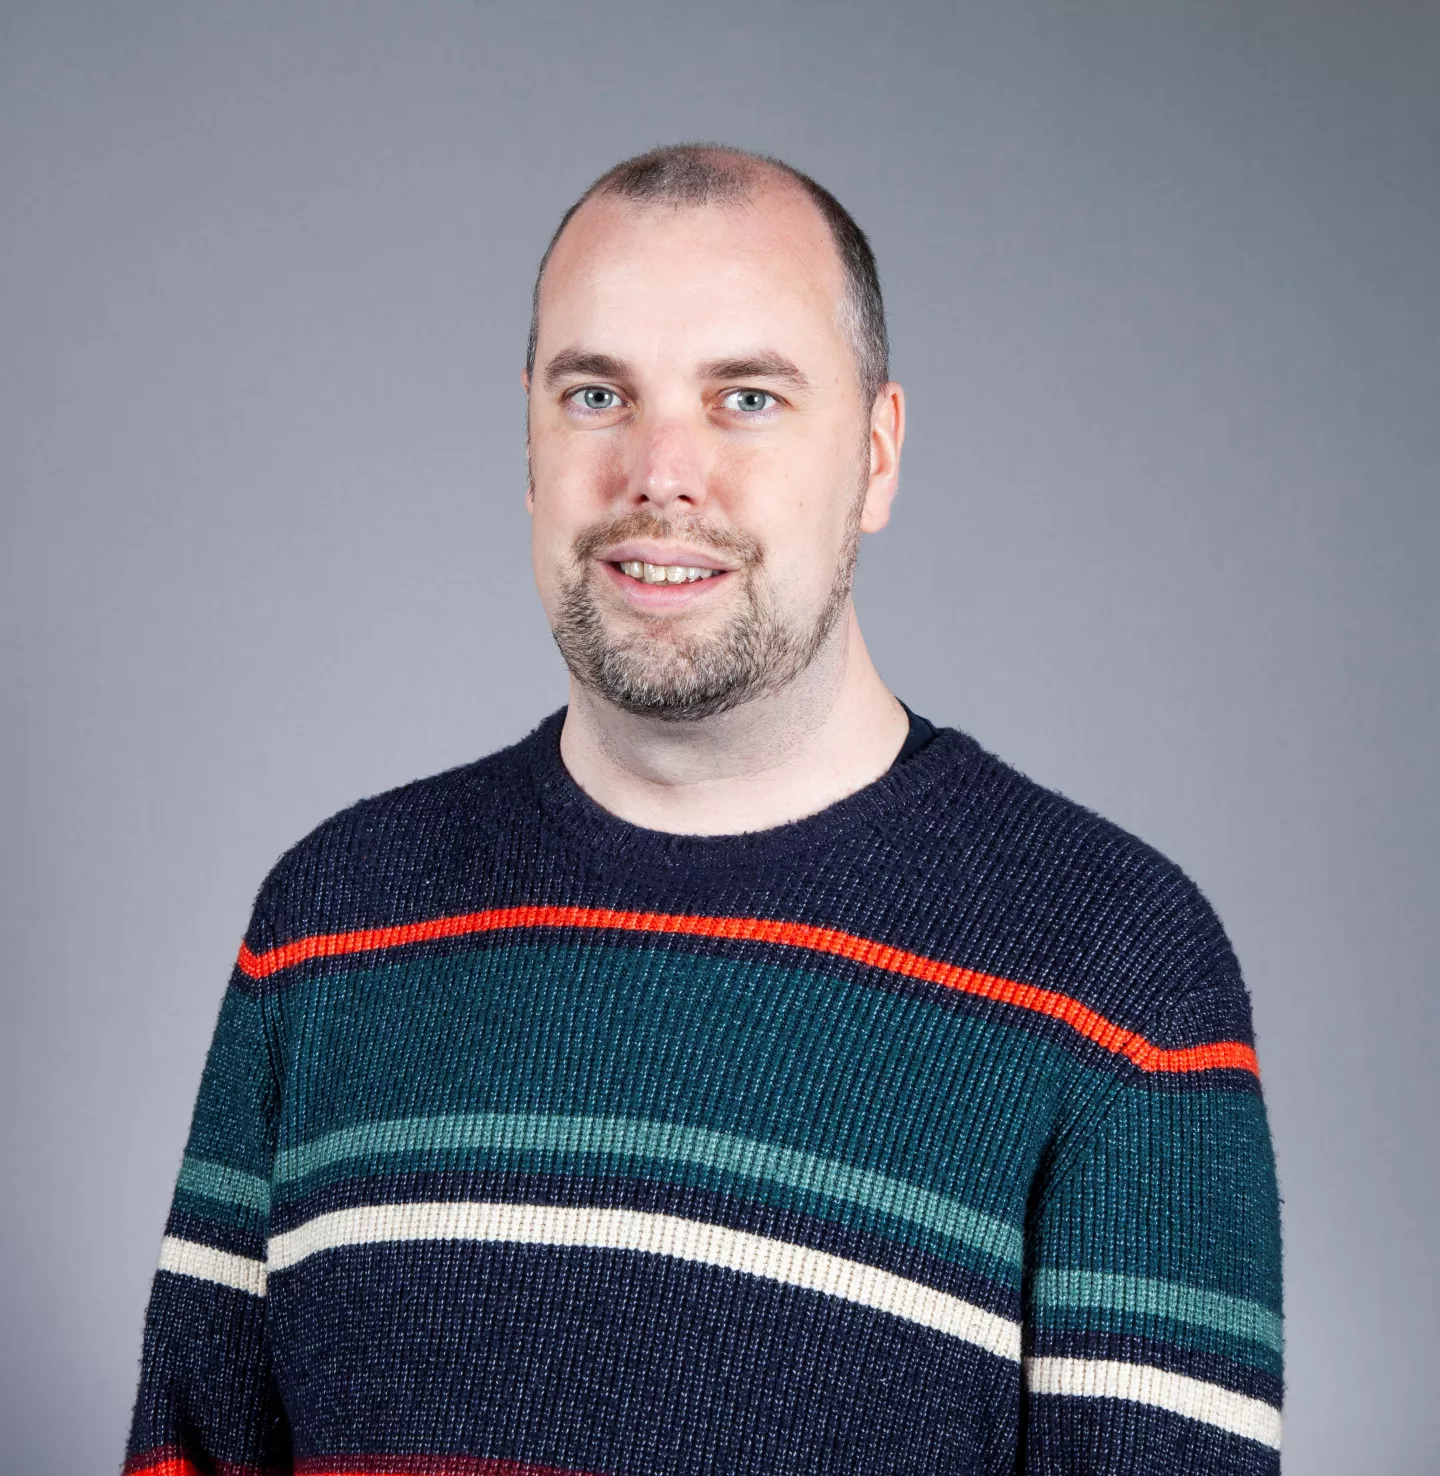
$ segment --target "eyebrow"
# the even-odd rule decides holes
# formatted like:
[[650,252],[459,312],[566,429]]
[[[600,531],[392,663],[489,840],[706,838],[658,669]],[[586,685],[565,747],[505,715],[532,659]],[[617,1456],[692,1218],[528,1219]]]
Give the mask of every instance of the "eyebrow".
[[709,361],[699,366],[701,377],[708,380],[730,380],[763,379],[782,382],[798,389],[808,389],[811,383],[798,366],[780,353],[773,351],[764,351],[753,355]]
[[592,376],[599,379],[622,380],[632,376],[632,367],[622,360],[606,354],[578,349],[568,349],[560,352],[550,359],[544,370],[543,381],[546,389],[552,389],[562,381],[573,376]]
[[[763,351],[752,355],[710,360],[699,365],[700,377],[706,380],[728,380],[765,379],[781,382],[801,390],[810,388],[810,381],[794,362],[776,351]],[[552,389],[565,380],[577,376],[592,376],[599,379],[620,381],[634,376],[629,363],[609,355],[581,349],[561,350],[549,360],[544,369],[543,380],[546,389]]]

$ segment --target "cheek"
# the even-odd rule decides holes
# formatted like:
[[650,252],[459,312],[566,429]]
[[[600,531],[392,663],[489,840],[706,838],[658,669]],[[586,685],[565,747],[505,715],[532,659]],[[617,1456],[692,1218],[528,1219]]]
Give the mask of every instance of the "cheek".
[[555,518],[584,520],[594,517],[596,505],[610,501],[624,489],[626,477],[623,445],[619,437],[602,433],[576,434],[564,428],[544,427],[533,432],[530,456],[531,474],[536,511]]
[[807,604],[828,597],[836,567],[847,540],[851,510],[862,492],[854,455],[842,457],[830,446],[811,445],[798,455],[769,459],[765,466],[735,467],[730,485],[736,489],[738,520],[760,541],[766,552],[765,564],[783,601]]
[[625,479],[621,448],[607,438],[543,434],[533,437],[531,447],[531,562],[543,604],[552,611],[573,573],[573,549],[576,538],[615,511],[615,500],[624,489]]

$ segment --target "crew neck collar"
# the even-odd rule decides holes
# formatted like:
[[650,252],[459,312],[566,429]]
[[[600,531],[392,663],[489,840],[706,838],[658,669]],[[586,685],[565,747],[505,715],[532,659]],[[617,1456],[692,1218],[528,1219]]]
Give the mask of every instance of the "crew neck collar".
[[942,727],[925,747],[857,791],[808,816],[761,830],[710,836],[674,833],[636,825],[606,810],[580,788],[564,764],[559,741],[567,709],[562,708],[545,719],[527,740],[531,780],[544,823],[559,839],[590,853],[595,863],[606,869],[733,871],[819,855],[866,837],[888,839],[912,816],[923,810],[934,788],[947,777],[953,787],[967,778],[980,751],[972,739],[957,730]]

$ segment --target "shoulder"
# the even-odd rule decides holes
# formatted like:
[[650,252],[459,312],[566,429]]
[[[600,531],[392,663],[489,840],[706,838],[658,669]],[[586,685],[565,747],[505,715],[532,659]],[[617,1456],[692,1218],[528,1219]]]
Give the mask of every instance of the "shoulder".
[[962,907],[954,922],[995,972],[1062,993],[1165,1046],[1183,1046],[1202,1040],[1251,1040],[1250,1006],[1235,954],[1215,909],[1179,865],[1151,845],[1093,810],[1029,778],[975,744],[951,784],[942,786],[920,827],[930,830],[948,873],[964,877]]
[[301,936],[388,925],[459,909],[474,894],[473,879],[500,842],[527,813],[531,750],[556,720],[553,715],[523,740],[476,761],[411,782],[357,802],[325,820],[280,857],[260,887],[246,943],[254,951],[272,948]]

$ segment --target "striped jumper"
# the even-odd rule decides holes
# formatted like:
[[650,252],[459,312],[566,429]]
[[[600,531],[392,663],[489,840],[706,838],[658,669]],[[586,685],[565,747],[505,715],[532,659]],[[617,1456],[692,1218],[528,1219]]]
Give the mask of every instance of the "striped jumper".
[[1279,1469],[1282,1342],[1278,1200],[1246,993],[1220,923],[1181,871],[1126,833],[1025,778],[950,728],[863,790],[798,823],[731,837],[678,837],[612,817],[575,786],[558,753],[562,712],[505,752],[355,805],[290,850],[264,882],[219,1014],[154,1279],[126,1469],[133,1476],[396,1473],[460,1476],[803,1476],[837,1473],[1270,1473]]

